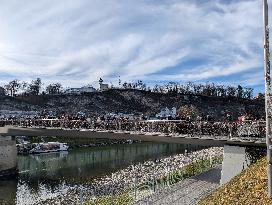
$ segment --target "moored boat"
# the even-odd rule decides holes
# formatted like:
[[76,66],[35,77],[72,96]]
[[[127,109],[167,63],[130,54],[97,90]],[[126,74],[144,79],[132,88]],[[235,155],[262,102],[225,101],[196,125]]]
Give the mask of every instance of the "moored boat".
[[67,144],[68,143],[51,142],[46,142],[44,143],[38,143],[36,147],[30,150],[29,153],[32,154],[45,153],[54,152],[67,151],[69,147]]

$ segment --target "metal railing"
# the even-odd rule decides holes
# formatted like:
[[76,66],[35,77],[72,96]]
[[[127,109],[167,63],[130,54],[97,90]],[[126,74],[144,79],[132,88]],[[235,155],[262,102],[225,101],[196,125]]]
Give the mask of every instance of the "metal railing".
[[229,139],[238,138],[248,140],[252,139],[261,140],[265,138],[266,127],[265,126],[265,122],[261,121],[247,121],[239,123],[235,122],[219,122],[197,121],[174,120],[172,121],[125,121],[121,120],[103,121],[72,120],[64,119],[14,119],[10,120],[6,119],[2,119],[0,122],[0,126],[7,126],[7,125],[23,127],[48,128],[54,128],[78,130],[106,131],[111,132],[127,132],[141,134],[164,135],[170,135],[174,137],[176,136],[185,135],[188,137],[203,137],[203,136],[215,138],[225,138]]

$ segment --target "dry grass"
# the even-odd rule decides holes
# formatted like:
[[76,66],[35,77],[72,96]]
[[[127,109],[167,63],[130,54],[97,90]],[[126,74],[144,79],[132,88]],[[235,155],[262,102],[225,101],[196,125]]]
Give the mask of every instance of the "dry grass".
[[262,158],[239,175],[234,178],[228,183],[221,187],[216,191],[202,200],[199,205],[252,205],[272,205],[272,200],[268,198],[267,191],[267,163],[266,158]]

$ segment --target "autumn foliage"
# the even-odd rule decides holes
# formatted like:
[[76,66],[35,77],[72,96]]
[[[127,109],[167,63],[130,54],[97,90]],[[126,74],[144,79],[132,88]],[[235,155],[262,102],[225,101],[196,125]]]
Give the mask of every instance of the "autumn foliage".
[[265,158],[263,158],[245,170],[239,175],[232,179],[230,182],[223,186],[200,202],[199,205],[258,205],[272,205],[272,200],[268,198],[267,191],[267,162]]

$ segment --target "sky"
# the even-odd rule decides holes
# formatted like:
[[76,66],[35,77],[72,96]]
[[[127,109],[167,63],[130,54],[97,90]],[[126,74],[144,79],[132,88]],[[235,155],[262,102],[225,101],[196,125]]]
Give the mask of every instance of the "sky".
[[0,11],[0,85],[14,79],[28,81],[40,77],[45,84],[59,82],[68,87],[78,87],[88,84],[97,85],[100,77],[107,83],[118,84],[119,75],[122,81],[133,82],[141,79],[148,84],[164,83],[170,81],[185,83],[189,81],[198,82],[214,82],[218,84],[248,86],[263,91],[262,10],[262,0],[256,0],[97,0],[38,0],[0,0],[1,4]]

